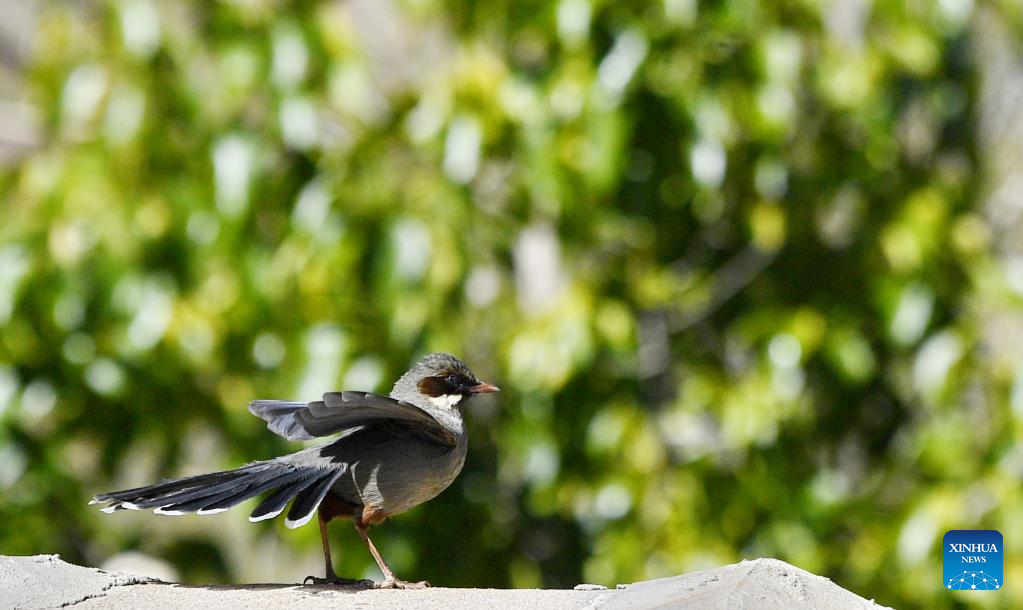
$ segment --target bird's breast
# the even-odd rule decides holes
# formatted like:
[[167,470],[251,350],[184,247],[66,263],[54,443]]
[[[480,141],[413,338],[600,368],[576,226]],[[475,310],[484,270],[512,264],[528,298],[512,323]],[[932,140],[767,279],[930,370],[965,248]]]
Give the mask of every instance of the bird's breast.
[[358,488],[358,495],[363,505],[382,510],[390,515],[406,511],[437,496],[453,482],[463,467],[467,451],[467,440],[464,435],[456,436],[456,446],[448,451],[438,451],[436,444],[406,444],[401,451],[388,451],[382,460],[362,460],[353,467],[353,482]]

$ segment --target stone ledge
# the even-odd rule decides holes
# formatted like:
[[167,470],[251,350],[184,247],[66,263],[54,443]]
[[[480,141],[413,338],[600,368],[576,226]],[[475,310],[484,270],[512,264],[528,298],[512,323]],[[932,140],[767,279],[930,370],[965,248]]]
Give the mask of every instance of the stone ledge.
[[411,591],[342,589],[328,586],[302,586],[291,584],[213,585],[205,586],[170,584],[144,577],[72,565],[51,554],[24,557],[0,556],[0,599],[4,608],[47,608],[73,606],[80,609],[117,608],[174,608],[225,610],[231,608],[358,608],[366,610],[389,608],[457,610],[461,609],[516,610],[549,608],[591,610],[636,610],[662,608],[694,609],[698,608],[819,609],[863,610],[883,608],[848,591],[828,580],[776,559],[757,559],[683,575],[640,582],[610,590],[586,584],[572,590],[518,590],[433,588]]

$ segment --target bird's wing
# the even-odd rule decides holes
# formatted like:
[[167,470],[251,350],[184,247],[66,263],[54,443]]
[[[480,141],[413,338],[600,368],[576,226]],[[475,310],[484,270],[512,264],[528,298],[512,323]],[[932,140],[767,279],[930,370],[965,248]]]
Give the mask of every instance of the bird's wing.
[[289,440],[307,440],[385,421],[404,422],[409,429],[451,447],[455,445],[455,436],[426,411],[410,403],[382,395],[355,391],[325,393],[322,400],[308,403],[272,400],[256,400],[249,404],[250,412],[268,422],[268,429]]

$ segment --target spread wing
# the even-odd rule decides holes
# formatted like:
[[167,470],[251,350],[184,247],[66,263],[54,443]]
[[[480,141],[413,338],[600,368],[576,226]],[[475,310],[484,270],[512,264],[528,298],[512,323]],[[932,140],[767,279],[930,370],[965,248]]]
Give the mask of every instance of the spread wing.
[[387,421],[402,422],[411,431],[451,447],[455,445],[455,436],[426,411],[412,404],[382,395],[355,391],[325,393],[322,400],[309,403],[273,400],[256,400],[249,404],[250,412],[268,422],[268,429],[289,440],[308,440],[333,434],[354,428]]

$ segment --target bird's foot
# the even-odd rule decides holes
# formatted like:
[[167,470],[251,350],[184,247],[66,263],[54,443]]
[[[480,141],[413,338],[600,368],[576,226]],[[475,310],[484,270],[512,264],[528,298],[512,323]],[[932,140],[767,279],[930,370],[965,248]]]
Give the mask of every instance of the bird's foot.
[[329,576],[325,578],[321,578],[309,575],[302,582],[303,586],[307,584],[316,585],[330,585],[348,587],[373,588],[375,585],[374,581],[365,579],[354,579],[342,578],[335,575]]
[[427,581],[409,582],[394,578],[390,578],[376,584],[375,587],[379,589],[424,589],[430,587],[430,585]]

